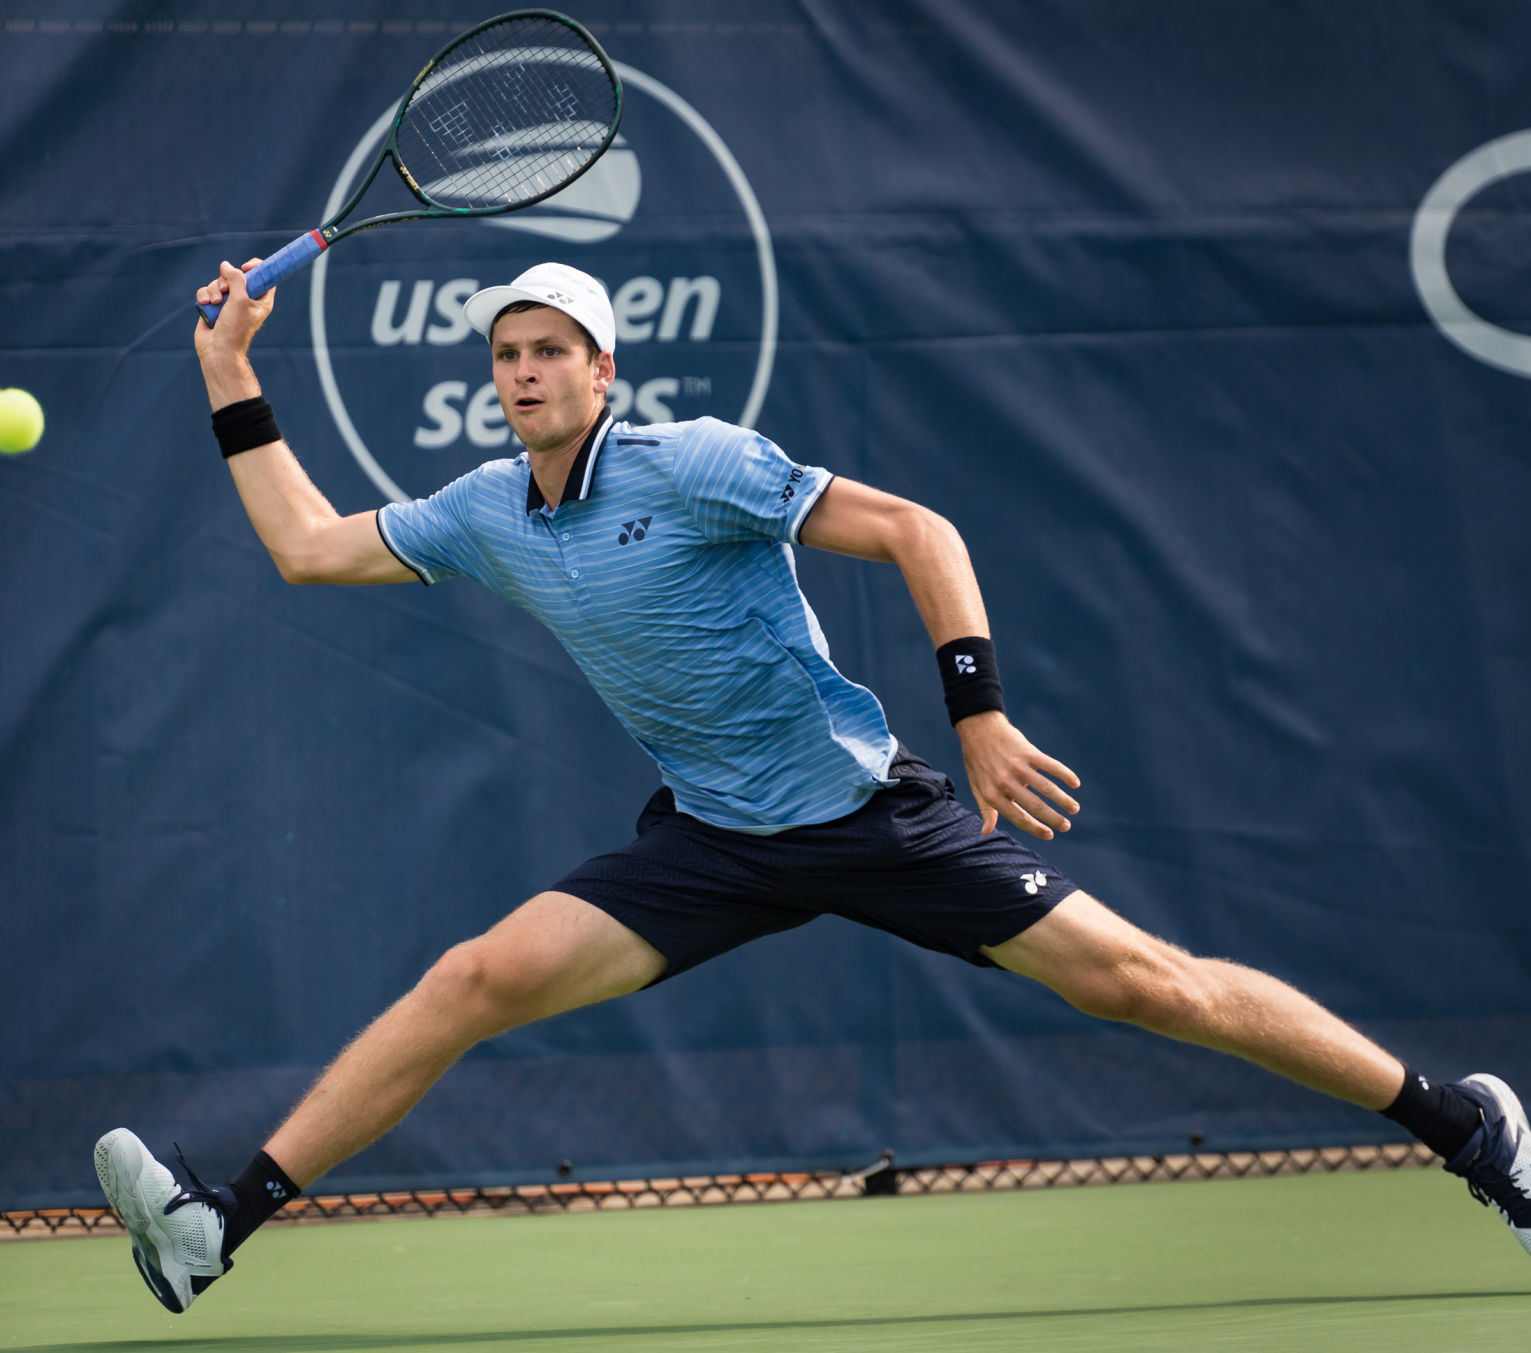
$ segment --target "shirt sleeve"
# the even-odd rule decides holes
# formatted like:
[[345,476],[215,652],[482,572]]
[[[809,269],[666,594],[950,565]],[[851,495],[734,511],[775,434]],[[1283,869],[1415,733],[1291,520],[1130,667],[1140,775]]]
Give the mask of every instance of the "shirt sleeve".
[[428,585],[456,576],[478,577],[482,571],[483,551],[472,526],[474,492],[483,467],[443,487],[426,499],[387,504],[378,511],[378,528],[386,545],[402,563],[417,572]]
[[690,513],[709,540],[722,543],[761,537],[795,544],[801,523],[833,477],[826,469],[796,464],[774,443],[754,431],[704,417],[689,426],[676,450],[675,483]]

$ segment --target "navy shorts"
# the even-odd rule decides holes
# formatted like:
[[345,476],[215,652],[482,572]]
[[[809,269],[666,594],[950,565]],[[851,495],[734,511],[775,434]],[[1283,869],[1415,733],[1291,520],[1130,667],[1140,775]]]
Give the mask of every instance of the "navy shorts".
[[842,916],[980,966],[995,966],[979,950],[1002,943],[1035,923],[1077,887],[1025,846],[999,831],[983,837],[980,817],[959,803],[951,780],[900,745],[889,774],[898,784],[878,791],[862,807],[840,819],[763,836],[724,829],[678,811],[669,788],[656,791],[638,820],[636,839],[618,851],[591,858],[551,886],[601,908],[643,938],[667,959],[669,978],[759,936],[799,927],[823,913]]

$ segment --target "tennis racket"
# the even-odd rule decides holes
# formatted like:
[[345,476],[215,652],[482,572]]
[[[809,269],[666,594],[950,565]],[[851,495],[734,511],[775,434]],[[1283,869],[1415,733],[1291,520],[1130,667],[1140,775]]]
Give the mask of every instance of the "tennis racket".
[[[452,40],[427,63],[406,92],[376,160],[352,196],[323,224],[302,234],[246,274],[247,294],[257,298],[346,236],[386,223],[421,219],[486,216],[509,212],[545,199],[584,174],[613,142],[622,115],[622,89],[610,61],[592,36],[577,22],[551,10],[525,10],[504,14],[473,27]],[[372,217],[343,226],[387,158],[421,207]],[[208,326],[215,325],[223,304],[197,304]]]

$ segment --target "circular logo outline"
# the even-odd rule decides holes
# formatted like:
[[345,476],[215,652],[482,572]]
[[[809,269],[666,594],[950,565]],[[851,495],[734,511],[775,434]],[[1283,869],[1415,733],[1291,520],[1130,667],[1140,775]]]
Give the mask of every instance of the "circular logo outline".
[[1410,268],[1418,295],[1431,320],[1446,338],[1473,358],[1511,374],[1531,379],[1531,336],[1494,324],[1468,308],[1450,280],[1445,257],[1448,237],[1455,218],[1468,201],[1495,182],[1531,170],[1531,130],[1519,131],[1485,143],[1453,163],[1428,190],[1415,213],[1410,239]]
[[[763,403],[772,375],[778,323],[778,283],[770,232],[759,204],[738,162],[716,131],[691,105],[661,82],[620,62],[613,63],[621,80],[657,99],[685,122],[717,160],[739,199],[755,241],[762,293],[762,316],[760,348],[749,394],[737,422],[751,428]],[[310,289],[310,332],[321,389],[334,422],[353,457],[377,489],[393,502],[409,502],[413,497],[402,490],[370,452],[350,418],[333,371],[329,353],[324,303],[329,257],[327,250],[313,262]],[[360,139],[343,167],[324,209],[325,220],[344,202],[354,180],[380,143],[398,109],[395,101]]]

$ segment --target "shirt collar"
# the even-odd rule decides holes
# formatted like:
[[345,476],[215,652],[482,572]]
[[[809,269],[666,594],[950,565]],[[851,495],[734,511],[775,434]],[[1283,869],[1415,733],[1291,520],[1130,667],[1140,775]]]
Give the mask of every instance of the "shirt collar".
[[[609,409],[603,408],[601,415],[587,436],[569,470],[560,499],[560,505],[567,502],[584,500],[589,497],[597,460],[606,435],[614,421]],[[537,483],[535,475],[530,475],[525,512],[529,515],[544,508],[547,502]]]

